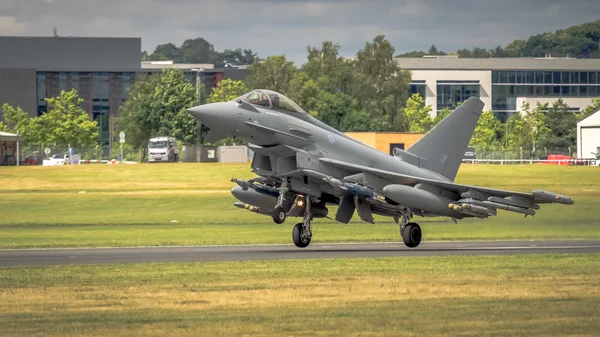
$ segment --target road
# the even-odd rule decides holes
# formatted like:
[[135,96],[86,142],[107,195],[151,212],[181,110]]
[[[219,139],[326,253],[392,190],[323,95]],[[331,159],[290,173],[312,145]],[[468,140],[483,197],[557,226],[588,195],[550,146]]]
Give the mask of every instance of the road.
[[600,252],[600,240],[566,240],[562,241],[506,241],[472,242],[423,242],[417,249],[409,249],[401,243],[318,244],[314,244],[302,250],[292,245],[215,246],[157,247],[98,248],[0,250],[0,266],[53,265],[81,264],[116,263],[176,262],[268,260],[326,258],[360,258],[396,256],[438,256],[461,255],[501,255],[516,254]]

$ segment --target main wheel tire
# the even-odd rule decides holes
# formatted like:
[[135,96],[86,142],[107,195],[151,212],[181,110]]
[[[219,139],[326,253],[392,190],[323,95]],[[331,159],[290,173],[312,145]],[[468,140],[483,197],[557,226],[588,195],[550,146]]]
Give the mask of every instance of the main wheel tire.
[[283,207],[278,207],[272,211],[272,218],[275,223],[278,224],[282,224],[286,219],[286,213]]
[[292,238],[295,245],[300,248],[304,248],[308,246],[310,244],[311,240],[310,238],[305,238],[302,234],[303,223],[299,223],[294,226],[292,233]]
[[410,248],[415,248],[420,244],[422,236],[422,232],[420,226],[416,223],[408,223],[401,232],[402,237],[405,245]]

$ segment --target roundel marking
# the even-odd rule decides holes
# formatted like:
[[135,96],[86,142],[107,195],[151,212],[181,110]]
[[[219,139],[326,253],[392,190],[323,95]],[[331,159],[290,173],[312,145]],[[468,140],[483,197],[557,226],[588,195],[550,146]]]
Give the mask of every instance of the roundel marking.
[[334,135],[329,134],[328,137],[328,141],[332,144],[333,144],[335,140],[333,136]]

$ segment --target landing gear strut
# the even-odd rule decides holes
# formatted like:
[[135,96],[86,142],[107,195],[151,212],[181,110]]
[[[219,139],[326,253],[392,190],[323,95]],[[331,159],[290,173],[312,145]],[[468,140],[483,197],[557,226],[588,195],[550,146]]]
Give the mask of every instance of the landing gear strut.
[[277,224],[281,224],[286,221],[287,214],[283,206],[284,201],[284,197],[288,190],[288,177],[283,177],[281,185],[279,189],[279,195],[277,203],[271,215],[273,220]]
[[412,217],[412,215],[409,210],[402,216],[402,221],[400,225],[400,234],[402,238],[405,245],[410,248],[415,248],[420,244],[422,236],[422,232],[420,226],[416,223],[411,223],[409,222]]
[[292,232],[292,238],[295,245],[300,248],[305,248],[310,244],[312,236],[311,227],[312,216],[311,209],[311,201],[309,195],[306,198],[306,205],[304,217],[302,222],[295,225]]

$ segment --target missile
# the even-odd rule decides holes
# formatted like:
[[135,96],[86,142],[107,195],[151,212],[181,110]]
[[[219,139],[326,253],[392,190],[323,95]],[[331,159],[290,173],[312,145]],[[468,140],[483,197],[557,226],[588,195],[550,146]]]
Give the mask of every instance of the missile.
[[262,194],[275,197],[279,197],[279,192],[277,189],[273,188],[261,183],[256,183],[252,180],[246,181],[242,179],[232,178],[231,181],[234,182],[245,191],[252,189]]
[[252,187],[252,184],[242,179],[232,178],[231,181],[234,182],[240,186],[243,190],[247,190]]
[[531,209],[513,206],[489,201],[483,201],[483,204],[488,207],[519,213],[527,215],[535,215],[535,211]]
[[497,215],[497,211],[495,209],[482,206],[475,205],[467,203],[462,203],[462,206],[461,204],[462,209],[473,211],[473,212],[478,213],[490,215]]
[[342,180],[331,177],[326,177],[322,179],[322,180],[338,190],[344,191],[350,195],[354,195],[365,198],[371,198],[382,201],[386,199],[377,193],[373,190],[369,188],[353,183],[346,182]]

